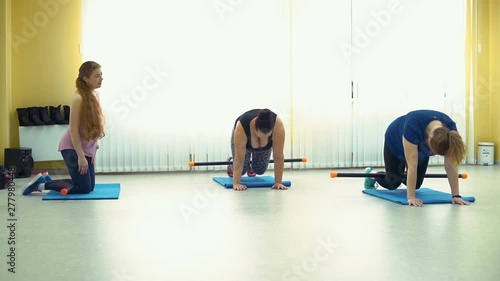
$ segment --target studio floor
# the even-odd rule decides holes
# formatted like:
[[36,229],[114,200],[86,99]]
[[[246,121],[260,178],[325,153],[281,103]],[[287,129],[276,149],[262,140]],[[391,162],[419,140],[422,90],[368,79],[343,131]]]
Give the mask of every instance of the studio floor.
[[[21,189],[30,179],[16,179],[15,215],[17,219],[15,231],[9,231],[7,190],[0,190],[0,280],[47,281],[71,280],[106,281],[192,281],[225,280],[237,281],[362,280],[426,280],[452,281],[465,280],[495,281],[500,279],[500,216],[499,189],[500,166],[461,166],[461,172],[468,172],[468,179],[460,181],[462,195],[474,196],[477,201],[469,206],[446,204],[430,204],[420,208],[401,205],[363,194],[363,178],[329,178],[330,170],[285,170],[284,180],[292,180],[292,186],[287,192],[258,187],[242,192],[222,188],[211,179],[215,176],[225,176],[224,172],[195,172],[97,175],[97,183],[119,182],[121,186],[120,198],[115,200],[71,201],[42,201],[41,195],[21,196]],[[423,186],[449,192],[447,179],[426,179]],[[15,239],[15,274],[8,271],[11,252],[8,238],[13,235]],[[444,173],[443,167],[430,167],[429,172]],[[363,169],[350,169],[342,171],[359,172]],[[60,179],[66,175],[53,175]]]

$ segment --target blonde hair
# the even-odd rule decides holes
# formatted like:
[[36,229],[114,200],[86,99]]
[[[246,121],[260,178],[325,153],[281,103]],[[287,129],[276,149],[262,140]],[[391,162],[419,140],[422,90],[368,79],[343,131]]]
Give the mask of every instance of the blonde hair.
[[430,141],[430,145],[433,150],[439,155],[448,156],[454,165],[459,165],[466,156],[466,147],[464,142],[461,136],[457,131],[453,131],[448,128],[444,127],[438,127],[433,132],[433,136]]
[[83,138],[87,140],[97,140],[104,137],[104,118],[99,101],[92,89],[90,89],[84,79],[84,77],[90,78],[93,71],[102,67],[98,63],[91,61],[87,61],[82,64],[79,69],[79,74],[76,80],[77,93],[82,97],[82,102],[80,114],[80,119],[83,126]]

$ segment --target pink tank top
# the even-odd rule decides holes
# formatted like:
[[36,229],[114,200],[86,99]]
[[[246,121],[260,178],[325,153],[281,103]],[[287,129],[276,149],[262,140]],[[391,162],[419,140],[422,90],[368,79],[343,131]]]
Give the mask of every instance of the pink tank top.
[[[95,155],[97,149],[98,143],[97,141],[91,140],[87,140],[81,139],[82,148],[85,155],[85,156],[92,157]],[[70,128],[68,125],[68,129],[65,132],[61,138],[58,149],[58,151],[67,150],[65,149],[70,149],[74,150],[75,149],[72,143],[71,135],[70,132]],[[80,128],[80,136],[83,136],[83,130],[84,129]]]

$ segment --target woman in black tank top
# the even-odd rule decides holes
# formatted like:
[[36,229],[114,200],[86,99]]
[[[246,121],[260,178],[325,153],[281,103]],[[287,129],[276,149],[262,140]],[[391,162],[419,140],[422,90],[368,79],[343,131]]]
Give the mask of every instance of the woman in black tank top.
[[253,109],[244,113],[237,118],[233,127],[231,139],[231,146],[232,156],[229,160],[233,159],[233,165],[228,165],[228,175],[233,178],[233,188],[236,190],[247,190],[246,186],[241,184],[241,176],[246,173],[250,176],[261,175],[265,173],[269,164],[271,154],[272,152],[274,163],[274,173],[275,183],[272,188],[275,189],[288,189],[282,183],[284,164],[284,148],[285,132],[282,120],[273,112],[268,109]]

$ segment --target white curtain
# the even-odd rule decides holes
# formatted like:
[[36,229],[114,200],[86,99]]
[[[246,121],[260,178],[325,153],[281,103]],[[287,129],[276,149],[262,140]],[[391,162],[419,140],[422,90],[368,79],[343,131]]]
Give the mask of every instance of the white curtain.
[[315,168],[338,167],[352,167],[352,114],[351,81],[351,65],[348,57],[339,46],[350,43],[351,4],[349,0],[336,1],[324,0],[309,0],[307,1],[294,1],[292,12],[292,39],[291,43],[292,57],[292,72],[293,122],[293,154],[298,156],[303,155],[308,156],[309,162],[308,167]]
[[246,110],[266,107],[279,113],[290,112],[289,67],[289,20],[287,8],[279,1],[165,1],[151,0],[139,1],[100,0],[96,1],[84,1],[83,48],[84,59],[98,61],[102,66],[105,79],[101,91],[101,100],[107,116],[108,127],[107,136],[103,139],[101,163],[97,166],[106,171],[169,170],[188,170],[188,161],[214,161],[225,160],[230,154],[230,135],[235,119]]
[[[221,161],[230,155],[230,135],[235,118],[248,109],[268,107],[278,113],[286,125],[286,158],[307,157],[309,161],[293,167],[323,168],[382,165],[382,142],[385,128],[394,117],[414,108],[433,108],[445,111],[457,119],[461,131],[465,123],[464,98],[464,9],[462,1],[358,0],[310,0],[306,1],[278,0],[211,0],[199,1],[147,0],[141,1],[83,0],[83,26],[82,51],[84,60],[93,60],[102,64],[105,81],[100,91],[108,125],[96,169],[100,172],[189,170],[188,161]],[[225,169],[220,166],[195,169]]]
[[[455,120],[464,140],[466,139],[465,120],[465,1],[447,0],[440,1],[422,0],[417,1],[407,0],[353,0],[352,66],[355,89],[354,108],[354,137],[353,141],[356,145],[354,151],[354,166],[371,165],[383,165],[383,135],[388,125],[394,118],[416,109],[432,109],[445,112]],[[431,164],[443,164],[443,157],[436,156],[431,159]]]

